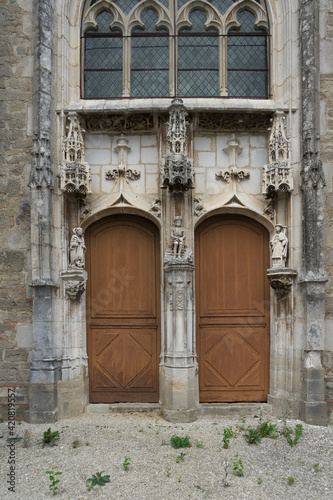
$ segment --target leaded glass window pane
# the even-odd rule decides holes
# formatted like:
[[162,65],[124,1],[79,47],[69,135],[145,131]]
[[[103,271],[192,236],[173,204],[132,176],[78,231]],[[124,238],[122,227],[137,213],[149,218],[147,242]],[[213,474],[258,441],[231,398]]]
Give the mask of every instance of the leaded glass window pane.
[[239,31],[233,30],[228,32],[228,52],[227,56],[228,78],[228,97],[256,97],[260,98],[268,96],[267,33],[263,30],[256,30],[254,25],[255,17],[251,12],[245,10],[237,16],[241,26]]
[[196,10],[191,13],[190,20],[193,27],[189,30],[183,30],[179,33],[178,40],[178,95],[182,97],[191,96],[199,97],[202,96],[219,96],[219,53],[217,32],[214,30],[205,31],[204,24],[207,19],[206,13],[200,10]]
[[132,43],[131,82],[131,97],[167,97],[169,94],[169,36],[167,30],[156,30],[156,24],[158,17],[156,13],[151,9],[144,12],[142,16],[142,20],[145,25],[145,30],[134,29],[131,42]]
[[121,97],[122,93],[122,67],[123,63],[122,56],[122,37],[120,32],[115,32],[110,30],[110,25],[113,19],[112,15],[108,11],[103,11],[95,18],[98,25],[97,30],[87,30],[84,36],[84,94],[86,98],[98,98]]

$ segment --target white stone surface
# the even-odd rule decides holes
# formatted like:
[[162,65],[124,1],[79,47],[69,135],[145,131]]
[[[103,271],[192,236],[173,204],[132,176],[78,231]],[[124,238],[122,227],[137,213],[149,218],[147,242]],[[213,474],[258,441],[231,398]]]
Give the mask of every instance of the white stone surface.
[[158,152],[156,148],[142,148],[141,151],[141,159],[142,163],[151,164],[157,164],[158,162]]

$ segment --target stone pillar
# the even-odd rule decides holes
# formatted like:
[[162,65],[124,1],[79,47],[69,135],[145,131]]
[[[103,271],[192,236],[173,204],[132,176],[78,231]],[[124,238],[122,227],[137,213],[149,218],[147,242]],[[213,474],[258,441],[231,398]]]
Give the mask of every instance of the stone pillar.
[[165,339],[162,369],[163,375],[162,392],[163,414],[165,419],[175,422],[187,422],[196,420],[198,404],[197,375],[197,365],[195,351],[194,326],[194,303],[193,298],[194,294],[193,283],[194,265],[190,262],[169,262],[164,264],[165,286],[165,299],[164,303],[165,323]]
[[52,277],[53,254],[52,250],[53,224],[53,195],[54,177],[52,159],[52,146],[50,141],[52,136],[52,101],[53,21],[53,11],[54,1],[34,0],[34,31],[35,35],[34,46],[34,148],[29,186],[31,190],[31,215],[32,281],[30,285],[34,288],[33,307],[33,355],[30,376],[29,399],[29,409],[26,413],[26,419],[31,422],[51,422],[56,420],[58,415],[57,388],[57,383],[61,376],[60,365],[53,323],[53,294],[56,287]]
[[302,148],[303,156],[302,167],[303,243],[303,266],[301,282],[303,286],[304,316],[304,335],[303,380],[301,398],[301,417],[306,423],[321,425],[327,424],[327,407],[324,396],[324,371],[321,361],[321,353],[324,348],[325,288],[327,279],[324,267],[323,250],[325,215],[324,209],[325,203],[324,187],[325,183],[319,149],[319,8],[317,0],[300,0],[300,11],[302,106]]
[[164,301],[162,333],[162,348],[160,370],[160,391],[164,419],[175,422],[189,422],[197,419],[198,403],[198,374],[195,345],[194,286],[194,267],[192,250],[194,241],[193,230],[193,203],[192,196],[193,178],[192,161],[189,157],[188,132],[189,125],[186,120],[187,113],[180,99],[174,99],[170,111],[170,119],[167,125],[167,136],[169,151],[162,160],[162,187],[164,193],[162,199],[162,212],[164,216],[164,231],[163,235],[164,257]]

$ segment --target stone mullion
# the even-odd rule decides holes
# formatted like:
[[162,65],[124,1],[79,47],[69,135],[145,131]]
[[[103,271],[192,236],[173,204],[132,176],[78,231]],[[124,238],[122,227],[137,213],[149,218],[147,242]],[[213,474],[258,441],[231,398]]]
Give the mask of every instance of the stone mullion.
[[327,407],[324,395],[324,371],[321,361],[321,352],[324,347],[325,292],[326,274],[324,270],[323,252],[324,228],[324,182],[321,163],[318,148],[316,144],[319,131],[319,8],[317,0],[300,0],[301,71],[302,93],[302,133],[303,155],[302,173],[303,247],[303,277],[301,281],[303,287],[305,338],[305,349],[303,367],[303,381],[301,399],[301,416],[307,423],[323,425],[327,423]]
[[227,36],[225,35],[221,35],[220,33],[219,40],[219,52],[220,56],[219,67],[220,94],[220,96],[227,96],[228,94],[227,81]]
[[123,38],[123,97],[130,97],[131,93],[131,39],[130,34],[125,31]]

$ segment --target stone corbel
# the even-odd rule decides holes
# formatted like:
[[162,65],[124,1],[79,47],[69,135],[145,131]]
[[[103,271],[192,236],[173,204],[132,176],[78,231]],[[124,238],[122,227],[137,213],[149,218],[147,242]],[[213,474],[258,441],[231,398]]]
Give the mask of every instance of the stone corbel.
[[71,300],[78,300],[86,289],[87,272],[83,269],[68,269],[62,272],[62,278],[64,282],[64,288],[66,293]]
[[293,279],[297,276],[297,272],[295,269],[283,267],[274,267],[267,270],[267,275],[270,281],[270,285],[275,291],[279,300],[283,299],[287,297],[292,287],[293,283]]

